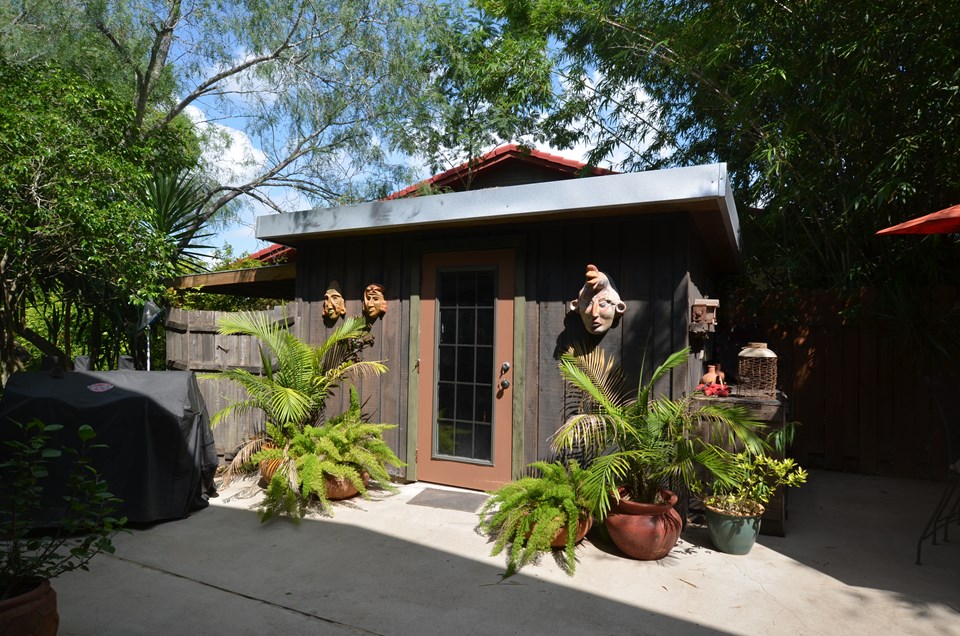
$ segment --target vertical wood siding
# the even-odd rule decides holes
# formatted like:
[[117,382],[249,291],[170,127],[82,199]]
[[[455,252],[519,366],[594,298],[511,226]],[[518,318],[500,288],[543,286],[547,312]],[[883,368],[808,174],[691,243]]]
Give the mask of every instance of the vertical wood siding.
[[[690,245],[693,229],[685,214],[626,217],[419,233],[414,237],[398,235],[327,239],[298,246],[296,323],[293,331],[313,344],[325,340],[331,329],[322,320],[322,297],[332,279],[338,281],[350,315],[361,314],[363,288],[375,281],[385,285],[389,311],[372,325],[373,346],[364,351],[364,359],[384,361],[390,370],[383,377],[360,380],[357,384],[370,420],[398,425],[386,438],[403,461],[414,462],[408,455],[409,372],[419,353],[410,349],[411,272],[418,270],[423,253],[452,249],[488,249],[514,245],[524,262],[517,264],[525,299],[522,309],[526,321],[522,371],[525,396],[520,419],[524,426],[518,443],[523,449],[522,464],[552,456],[550,440],[573,404],[573,397],[562,381],[558,367],[559,354],[579,339],[594,343],[623,364],[628,388],[636,388],[642,363],[648,373],[667,356],[686,345],[690,300]],[[566,310],[583,285],[586,265],[592,263],[609,275],[628,308],[623,320],[600,340],[586,333],[578,315]],[[225,364],[227,354],[216,347],[238,348],[215,340],[215,317],[192,311],[189,318],[182,316],[175,321],[192,326],[168,338],[170,358],[200,369]],[[239,442],[253,424],[239,423],[219,432],[218,449]],[[667,379],[657,389],[675,395],[690,389],[686,376],[702,373],[698,368]],[[208,385],[205,394],[211,409],[219,408],[230,395]],[[340,391],[327,405],[332,414],[346,407],[346,391]],[[698,273],[704,286],[709,286],[709,274]],[[212,331],[199,334],[195,322]],[[184,344],[183,337],[196,339],[192,347]],[[250,356],[236,359],[252,364]]]

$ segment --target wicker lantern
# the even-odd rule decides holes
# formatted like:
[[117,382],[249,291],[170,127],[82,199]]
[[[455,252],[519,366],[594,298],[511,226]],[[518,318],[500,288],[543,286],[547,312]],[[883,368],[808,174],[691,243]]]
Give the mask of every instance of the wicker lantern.
[[766,347],[766,343],[753,342],[747,344],[738,355],[738,391],[740,395],[750,397],[775,398],[777,382],[777,357],[775,353]]

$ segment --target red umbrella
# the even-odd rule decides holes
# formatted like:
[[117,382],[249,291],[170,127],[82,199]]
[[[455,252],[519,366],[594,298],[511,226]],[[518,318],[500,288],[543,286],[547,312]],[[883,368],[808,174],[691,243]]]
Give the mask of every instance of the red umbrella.
[[880,230],[875,234],[879,235],[896,234],[936,234],[960,232],[960,204],[924,216],[909,220],[897,225]]

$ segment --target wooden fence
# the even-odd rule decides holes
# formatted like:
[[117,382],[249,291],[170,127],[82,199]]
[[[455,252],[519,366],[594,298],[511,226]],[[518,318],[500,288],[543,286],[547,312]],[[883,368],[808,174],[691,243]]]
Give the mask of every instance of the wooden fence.
[[[913,291],[908,299],[910,320],[883,315],[886,311],[878,307],[875,290],[865,290],[857,303],[846,306],[832,293],[807,293],[791,300],[792,314],[784,320],[784,299],[764,299],[765,310],[751,312],[741,301],[735,313],[732,345],[751,340],[765,341],[778,356],[778,384],[788,398],[790,419],[800,422],[793,453],[802,465],[862,473],[926,479],[943,479],[947,473],[946,426],[936,402],[953,404],[955,399],[932,386],[948,386],[959,377],[956,370],[931,361],[929,351],[949,342],[937,342],[937,334],[949,333],[948,313],[957,311],[960,287],[942,288]],[[724,368],[735,369],[737,346],[726,347],[733,351]],[[769,307],[779,306],[780,319],[770,318]]]
[[[218,321],[227,312],[201,311],[186,311],[172,308],[165,323],[166,333],[167,368],[171,369],[196,371],[200,377],[199,385],[211,417],[222,408],[245,397],[245,391],[233,383],[214,377],[217,372],[229,368],[242,368],[254,373],[262,372],[261,358],[257,339],[249,336],[225,335],[218,334]],[[263,417],[261,412],[253,410],[242,414],[232,414],[221,421],[213,430],[217,452],[221,455],[232,453],[243,441],[262,428]],[[263,312],[272,320],[284,321],[294,334],[298,333],[299,304],[292,303]]]

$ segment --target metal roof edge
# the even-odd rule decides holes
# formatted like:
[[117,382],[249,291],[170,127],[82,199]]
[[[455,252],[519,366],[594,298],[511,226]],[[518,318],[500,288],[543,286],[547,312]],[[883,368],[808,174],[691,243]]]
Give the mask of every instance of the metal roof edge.
[[[479,221],[497,221],[623,207],[714,200],[728,217],[735,209],[726,179],[726,164],[711,164],[643,172],[607,175],[577,179],[372,202],[333,208],[318,208],[291,213],[257,217],[256,237],[284,244],[331,235],[359,233],[371,230],[398,230],[443,225],[448,226]],[[725,218],[725,224],[738,228],[738,223]]]

